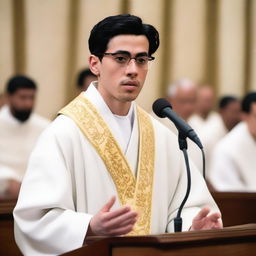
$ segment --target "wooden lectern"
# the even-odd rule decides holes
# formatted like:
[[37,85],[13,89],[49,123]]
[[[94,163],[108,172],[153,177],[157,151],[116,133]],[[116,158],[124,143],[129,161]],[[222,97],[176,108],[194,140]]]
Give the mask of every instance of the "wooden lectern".
[[256,193],[236,192],[211,192],[212,195],[217,204],[221,211],[222,215],[223,223],[225,227],[238,225],[250,223],[256,223]]
[[[149,256],[166,255],[189,256],[220,255],[256,255],[256,224],[232,227],[217,231],[183,232],[184,233],[168,234],[155,236],[137,237],[126,237],[106,238],[99,240],[99,238],[93,238],[88,241],[88,245],[65,255],[82,255],[86,256],[117,255],[125,256],[130,255],[134,256],[141,255]],[[222,212],[224,224],[226,226],[231,226],[249,223],[256,223],[256,193],[244,193],[214,192],[213,195]],[[16,202],[15,200],[0,200],[0,255],[9,256],[18,256],[22,255],[17,246],[14,239],[13,224],[13,217],[12,212]]]
[[65,256],[128,256],[197,256],[219,256],[223,255],[228,256],[252,256],[256,255],[256,224],[247,224],[247,225],[225,228],[221,230],[209,230],[197,232],[192,231],[172,234],[167,234],[152,236],[117,237],[107,238],[102,239],[96,238],[87,241],[90,244],[81,248],[62,255]]
[[15,242],[14,235],[14,230],[13,226],[14,226],[12,213],[14,208],[16,204],[16,200],[14,199],[7,199],[5,200],[1,199],[0,202],[0,255],[7,256],[20,256],[22,255]]

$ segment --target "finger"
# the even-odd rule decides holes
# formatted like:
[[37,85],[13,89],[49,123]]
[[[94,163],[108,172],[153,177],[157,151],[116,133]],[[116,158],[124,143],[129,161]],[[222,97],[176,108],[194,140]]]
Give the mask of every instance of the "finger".
[[208,216],[209,220],[213,222],[217,222],[221,217],[221,214],[217,212],[218,213],[214,213]]
[[124,235],[132,231],[133,230],[133,226],[135,225],[131,224],[129,225],[125,225],[127,226],[117,228],[110,231],[109,234],[109,235],[113,236]]
[[116,200],[116,197],[114,196],[112,196],[110,200],[102,207],[101,212],[107,212],[111,209],[114,204]]
[[109,228],[119,227],[124,226],[128,224],[134,224],[136,222],[138,214],[136,212],[132,211],[128,212],[115,218],[111,219],[108,223]]
[[223,228],[223,225],[221,217],[220,219],[217,219],[219,220],[215,223],[214,228],[215,229],[219,229]]
[[211,210],[207,207],[204,207],[204,208],[200,210],[198,214],[195,216],[194,220],[197,221],[201,220],[202,219],[208,215],[210,211]]
[[139,217],[134,217],[136,218],[132,218],[124,220],[121,224],[123,226],[130,224],[135,224],[137,222],[138,218]]
[[115,210],[109,212],[105,215],[105,219],[108,220],[115,218],[128,212],[131,212],[132,211],[130,207],[128,206],[124,206],[122,207],[121,207]]

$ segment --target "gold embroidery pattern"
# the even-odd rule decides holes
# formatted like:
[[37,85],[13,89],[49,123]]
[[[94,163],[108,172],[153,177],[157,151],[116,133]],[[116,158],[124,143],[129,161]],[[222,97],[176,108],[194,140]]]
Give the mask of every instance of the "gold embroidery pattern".
[[153,127],[151,121],[146,112],[139,107],[137,107],[138,112],[140,135],[139,160],[138,166],[139,166],[136,185],[135,194],[135,203],[136,209],[139,213],[140,217],[135,225],[134,231],[130,232],[130,235],[142,235],[149,234],[150,232],[151,209],[152,205],[153,178],[154,174],[154,158],[155,154],[154,139],[154,134]]
[[67,115],[73,119],[90,142],[94,147],[104,162],[114,182],[117,189],[119,200],[123,205],[128,204],[140,213],[133,231],[128,235],[144,235],[150,233],[151,213],[152,195],[154,164],[154,134],[152,125],[147,113],[138,107],[138,118],[140,135],[139,158],[137,182],[126,159],[119,146],[107,125],[94,106],[84,97],[84,96],[80,95],[59,112],[59,113]]

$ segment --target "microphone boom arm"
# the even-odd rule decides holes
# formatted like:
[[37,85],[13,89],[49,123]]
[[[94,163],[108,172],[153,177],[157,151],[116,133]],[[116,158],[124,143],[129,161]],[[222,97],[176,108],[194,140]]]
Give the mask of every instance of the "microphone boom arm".
[[182,223],[181,212],[189,196],[191,188],[191,175],[189,163],[189,160],[187,152],[187,146],[186,135],[182,134],[182,132],[179,132],[179,146],[183,153],[185,160],[187,176],[187,189],[183,200],[178,210],[177,215],[174,219],[174,231],[177,232],[181,232],[182,230]]

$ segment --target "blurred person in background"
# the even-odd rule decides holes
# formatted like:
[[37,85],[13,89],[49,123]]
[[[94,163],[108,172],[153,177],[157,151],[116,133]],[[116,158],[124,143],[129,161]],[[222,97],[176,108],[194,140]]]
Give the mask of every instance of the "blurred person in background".
[[204,131],[208,125],[214,124],[217,119],[219,119],[219,117],[218,113],[214,111],[215,103],[215,97],[213,89],[209,86],[208,85],[204,85],[200,87],[199,87],[197,92],[197,96],[195,112],[189,119],[188,121],[191,126],[201,135],[201,131]]
[[210,167],[212,159],[212,155],[216,144],[221,139],[238,124],[241,120],[241,104],[240,100],[236,97],[229,95],[220,98],[218,107],[219,117],[215,119],[215,122],[211,122],[206,125],[204,131],[201,131],[200,137],[202,141],[204,148],[206,159],[206,174],[208,178],[209,176]]
[[[171,84],[170,85],[167,90],[167,94],[166,98],[170,103],[174,112],[183,119],[187,122],[191,116],[195,112],[197,96],[197,88],[196,84],[189,79],[185,78],[176,81]],[[188,154],[193,162],[199,170],[202,170],[202,157],[201,152],[197,145],[189,139],[187,139],[188,145]],[[178,135],[178,131],[174,123],[167,118],[160,118],[153,114],[152,115],[173,132]],[[195,130],[197,133],[196,129]]]
[[219,191],[231,191],[252,192],[256,192],[256,163],[255,159],[256,155],[256,92],[251,92],[244,97],[241,104],[242,110],[242,119],[243,121],[238,124],[224,137],[219,141],[215,148],[210,172],[210,181],[214,188]]
[[5,97],[3,93],[0,93],[0,109],[5,103]]
[[77,86],[79,93],[83,91],[86,91],[89,86],[91,82],[97,80],[97,76],[94,75],[89,68],[84,68],[86,69],[81,70],[78,75],[77,80]]
[[174,111],[182,118],[186,121],[188,121],[188,120],[195,111],[196,104],[197,98],[197,86],[191,80],[187,79],[180,79],[169,86],[168,91],[167,99],[171,104],[173,108]]
[[[194,113],[196,104],[196,100],[197,88],[195,84],[190,80],[185,78],[176,81],[169,85],[167,89],[167,93],[165,98],[169,101],[172,107],[173,111],[183,119],[186,121],[188,120],[190,116]],[[176,135],[178,132],[174,124],[167,118],[160,118],[157,116],[152,112],[152,116],[158,120],[173,131]]]
[[49,121],[33,112],[36,99],[37,86],[33,80],[25,76],[18,75],[13,77],[8,81],[6,89],[6,104],[0,109],[0,197],[5,198],[15,198],[18,196],[20,185],[26,169],[29,156],[39,135],[44,129],[48,125]]

